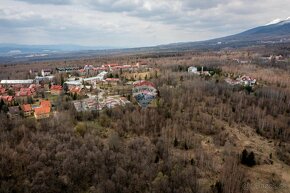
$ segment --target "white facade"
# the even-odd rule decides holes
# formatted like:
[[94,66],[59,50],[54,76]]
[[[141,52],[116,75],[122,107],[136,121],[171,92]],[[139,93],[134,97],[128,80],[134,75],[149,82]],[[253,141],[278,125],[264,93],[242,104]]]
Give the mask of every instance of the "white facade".
[[46,76],[50,76],[51,74],[51,70],[47,69],[42,69],[41,74],[43,77]]
[[194,74],[198,73],[197,68],[197,67],[192,66],[188,68],[188,72],[192,73],[196,73]]
[[94,77],[86,78],[83,80],[86,82],[90,82],[103,81],[105,79],[105,75],[109,73],[105,71],[102,71],[102,72],[98,74],[98,75]]
[[1,84],[32,84],[34,80],[32,79],[29,79],[25,80],[1,80]]

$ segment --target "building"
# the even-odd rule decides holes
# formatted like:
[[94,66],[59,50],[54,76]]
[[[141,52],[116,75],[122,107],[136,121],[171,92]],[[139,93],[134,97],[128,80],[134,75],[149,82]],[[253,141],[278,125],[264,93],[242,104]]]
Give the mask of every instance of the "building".
[[33,114],[33,110],[30,104],[25,104],[21,106],[22,112],[23,110],[23,115],[24,117],[28,117],[32,115]]
[[0,100],[4,100],[2,101],[7,105],[12,105],[13,101],[14,101],[14,97],[12,96],[4,95],[6,96],[0,96]]
[[62,93],[62,89],[63,89],[61,85],[52,85],[50,89],[50,91],[52,95],[60,95]]
[[114,96],[111,96],[106,98],[101,105],[102,106],[110,109],[113,108],[117,107],[118,106],[124,106],[128,104],[130,104],[130,100],[129,102],[125,97],[121,97],[118,95]]
[[113,64],[106,64],[102,65],[102,67],[106,67],[106,68],[118,66],[120,65],[116,63],[111,63]]
[[254,86],[256,83],[256,79],[252,78],[253,77],[243,75],[243,76],[237,79],[238,80],[240,81],[242,85],[247,86]]
[[75,66],[76,67],[59,67],[55,69],[59,72],[57,73],[63,73],[74,72],[79,70],[83,68],[79,67]]
[[121,65],[123,66],[118,66],[110,67],[111,72],[112,71],[119,70],[128,70],[132,69],[132,66],[130,65]]
[[82,79],[85,81],[83,82],[88,82],[92,84],[94,84],[98,81],[102,81],[106,78],[104,77],[109,73],[105,71],[102,71],[102,72],[97,75],[98,76]]
[[52,70],[50,69],[42,69],[41,74],[43,77],[52,75]]
[[1,87],[1,84],[0,87],[0,95],[2,95],[6,94],[6,89]]
[[36,93],[34,88],[21,88],[20,91],[15,92],[15,99],[18,101],[28,102],[29,98],[30,98],[30,99],[34,97]]
[[192,66],[188,68],[188,72],[190,73],[199,74],[197,67]]
[[69,88],[69,92],[72,94],[75,94],[80,95],[81,93],[82,88],[77,86]]
[[67,81],[63,83],[66,84],[69,88],[73,87],[77,87],[75,86],[80,87],[82,86],[81,80],[73,80],[71,81]]
[[11,106],[13,107],[8,107],[9,111],[8,110],[8,114],[10,118],[15,118],[19,116],[20,115],[20,111],[19,106]]
[[50,76],[36,76],[35,78],[35,82],[38,84],[43,81],[44,82],[52,82],[54,78],[54,76],[52,75],[48,75]]
[[100,109],[97,99],[93,98],[89,98],[85,99],[76,101],[73,101],[74,106],[76,111],[79,112],[93,111],[100,110]]
[[50,101],[46,100],[44,100],[40,102],[40,106],[35,108],[34,111],[34,116],[36,119],[40,119],[49,118],[51,110],[51,105]]
[[103,71],[107,71],[108,69],[108,67],[95,67],[97,68],[93,68],[93,70],[99,72]]
[[120,82],[120,79],[118,78],[106,78],[105,81],[107,84],[116,85]]
[[1,85],[15,85],[19,84],[23,85],[27,84],[25,85],[29,84],[29,85],[33,83],[34,80],[32,79],[28,79],[26,80],[1,80]]

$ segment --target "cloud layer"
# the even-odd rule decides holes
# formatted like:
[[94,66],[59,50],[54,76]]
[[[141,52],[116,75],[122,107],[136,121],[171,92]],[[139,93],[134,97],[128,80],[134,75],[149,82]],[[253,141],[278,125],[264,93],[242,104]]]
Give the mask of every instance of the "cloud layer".
[[203,1],[195,0],[89,0],[1,0],[0,7],[0,43],[7,43],[32,44],[76,44],[94,46],[130,47],[162,44],[174,42],[203,40],[233,34],[247,29],[253,27],[267,23],[276,18],[285,18],[289,16],[290,4],[282,0],[259,0],[255,1],[249,0],[205,0]]

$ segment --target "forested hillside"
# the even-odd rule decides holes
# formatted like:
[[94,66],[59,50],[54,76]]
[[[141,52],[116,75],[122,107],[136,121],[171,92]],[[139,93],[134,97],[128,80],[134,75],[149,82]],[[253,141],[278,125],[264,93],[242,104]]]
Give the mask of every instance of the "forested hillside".
[[[93,113],[77,113],[66,96],[62,96],[61,102],[53,116],[48,119],[40,120],[25,118],[9,119],[2,109],[0,117],[0,192],[55,193],[59,192],[90,193],[135,193],[139,192],[170,193],[231,193],[288,192],[290,187],[290,75],[289,59],[282,62],[271,60],[264,63],[259,57],[267,53],[263,49],[251,50],[241,50],[220,52],[188,53],[169,56],[123,56],[119,58],[108,58],[107,60],[130,62],[138,58],[144,59],[152,66],[159,69],[160,73],[150,78],[160,92],[154,106],[142,108],[131,98],[132,103],[127,106]],[[234,76],[240,74],[247,74],[256,78],[259,84],[252,89],[227,84],[223,78],[229,75]],[[188,66],[204,66],[216,73],[211,76],[198,76],[187,72]],[[4,77],[16,67],[2,66],[0,76]],[[45,67],[48,63],[18,65],[26,69],[40,65]],[[245,64],[237,63],[232,60],[236,58],[252,61]],[[17,71],[9,76],[25,76],[24,70]],[[84,62],[88,63],[101,62],[105,59],[92,59]],[[275,48],[273,52],[279,54],[279,49]],[[52,65],[58,66],[64,62],[60,62]]]

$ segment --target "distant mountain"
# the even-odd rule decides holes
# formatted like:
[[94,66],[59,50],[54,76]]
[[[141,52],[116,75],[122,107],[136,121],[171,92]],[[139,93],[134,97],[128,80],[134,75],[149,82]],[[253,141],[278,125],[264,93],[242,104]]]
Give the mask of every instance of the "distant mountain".
[[225,37],[204,41],[193,42],[177,43],[149,47],[133,48],[121,49],[123,48],[99,47],[91,47],[72,45],[26,45],[4,44],[0,44],[0,63],[6,63],[23,62],[45,60],[53,60],[72,59],[92,57],[103,55],[137,54],[140,53],[162,53],[177,52],[191,50],[206,50],[211,49],[218,50],[224,48],[235,48],[256,45],[261,45],[279,43],[290,43],[290,17],[283,20],[277,19],[265,25],[248,30],[241,33]]
[[290,17],[284,20],[280,20],[275,22],[275,20],[266,25],[251,29],[241,33],[231,36],[219,39],[225,41],[277,41],[290,40]]
[[227,47],[240,47],[250,45],[262,44],[273,43],[279,43],[290,42],[290,16],[284,20],[278,19],[271,22],[263,26],[258,27],[245,31],[241,33],[229,36],[214,39],[205,41],[193,42],[181,43],[177,43],[166,45],[161,46],[163,49],[171,47],[172,48],[177,48],[184,49],[195,48],[218,47],[216,48]]
[[10,56],[30,54],[50,54],[62,52],[70,52],[88,50],[95,50],[112,49],[112,47],[96,47],[73,45],[28,45],[10,44],[0,44],[0,56]]

